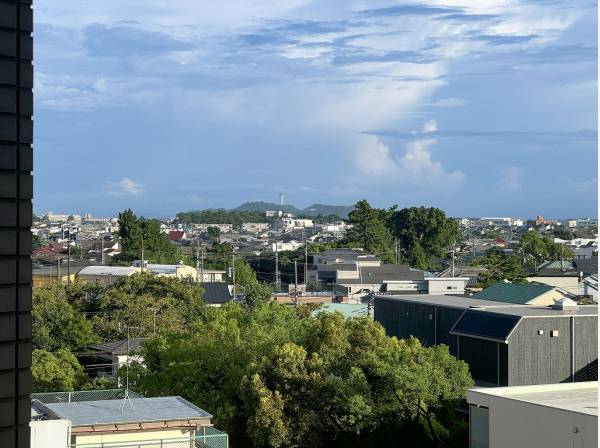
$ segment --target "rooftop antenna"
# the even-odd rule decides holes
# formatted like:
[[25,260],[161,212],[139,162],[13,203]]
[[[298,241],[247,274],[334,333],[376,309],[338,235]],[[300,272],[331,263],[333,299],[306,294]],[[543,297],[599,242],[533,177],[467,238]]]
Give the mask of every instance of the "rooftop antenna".
[[129,404],[132,410],[135,410],[135,407],[129,395],[129,375],[130,353],[130,328],[139,329],[143,327],[131,327],[126,324],[124,326],[126,330],[126,382],[125,393],[121,407],[121,412],[123,413],[126,404]]

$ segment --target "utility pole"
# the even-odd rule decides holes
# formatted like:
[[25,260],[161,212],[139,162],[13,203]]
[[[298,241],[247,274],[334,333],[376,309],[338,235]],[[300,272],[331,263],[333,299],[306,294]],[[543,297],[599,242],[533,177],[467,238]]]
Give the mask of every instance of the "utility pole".
[[67,264],[67,285],[70,286],[70,282],[71,268],[70,270],[71,264],[71,247],[70,240],[69,238],[67,252],[68,257]]
[[236,293],[236,285],[235,266],[235,250],[236,250],[235,246],[232,245],[232,270],[233,290],[233,297],[235,301]]
[[275,286],[277,291],[280,285],[279,274],[279,263],[278,248],[277,241],[275,241]]
[[398,241],[396,237],[394,242],[395,258],[395,264],[398,264],[399,260],[398,251]]
[[455,276],[455,250],[453,246],[451,253],[451,274],[452,278],[456,277]]
[[200,261],[199,256],[199,241],[197,241],[196,250],[196,271],[198,282],[200,282],[199,275],[199,265]]
[[307,277],[308,263],[308,243],[306,237],[305,238],[305,252],[304,271],[304,279],[305,287],[307,288],[308,281]]
[[145,263],[144,256],[144,239],[142,234],[141,241],[141,271],[144,272]]
[[565,272],[564,267],[563,248],[563,243],[560,243],[560,260],[561,272]]
[[101,264],[104,265],[105,263],[104,245],[104,233],[102,233],[101,236]]
[[59,281],[61,280],[60,263],[60,256],[57,255],[57,280]]
[[201,250],[200,270],[201,279],[200,282],[203,283],[204,275],[204,249]]
[[298,277],[297,262],[295,259],[294,263],[295,283],[295,289],[294,294],[295,300],[295,304],[298,305]]

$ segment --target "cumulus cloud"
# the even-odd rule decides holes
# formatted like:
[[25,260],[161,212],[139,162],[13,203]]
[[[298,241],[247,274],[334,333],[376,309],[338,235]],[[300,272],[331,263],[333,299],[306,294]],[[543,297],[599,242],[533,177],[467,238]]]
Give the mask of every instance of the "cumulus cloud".
[[496,183],[496,189],[503,191],[514,192],[522,190],[522,182],[525,175],[525,171],[521,168],[517,166],[512,166],[506,168],[502,170]]
[[356,165],[363,175],[368,176],[369,182],[382,183],[400,183],[432,189],[438,188],[443,189],[459,187],[465,181],[465,174],[460,171],[448,171],[441,162],[433,159],[430,147],[437,142],[433,139],[424,139],[411,142],[402,155],[394,155],[388,146],[376,136],[368,135],[360,138],[360,145],[357,149],[355,160]]
[[107,189],[109,193],[114,195],[121,196],[141,196],[144,192],[144,185],[127,177],[123,177],[120,181],[111,181],[107,183]]
[[422,131],[423,133],[427,133],[436,132],[438,129],[437,121],[433,119],[430,119],[423,124]]

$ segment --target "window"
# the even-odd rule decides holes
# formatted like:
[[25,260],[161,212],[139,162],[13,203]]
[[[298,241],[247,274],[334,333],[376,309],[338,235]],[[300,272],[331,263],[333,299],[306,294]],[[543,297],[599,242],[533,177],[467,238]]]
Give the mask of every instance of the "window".
[[484,407],[479,407],[475,405],[469,405],[469,411],[469,448],[489,448],[489,409]]

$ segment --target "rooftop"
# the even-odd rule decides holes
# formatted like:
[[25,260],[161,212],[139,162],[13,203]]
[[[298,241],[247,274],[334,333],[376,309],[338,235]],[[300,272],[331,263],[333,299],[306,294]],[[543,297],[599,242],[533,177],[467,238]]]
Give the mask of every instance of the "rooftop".
[[598,382],[584,382],[540,385],[486,388],[469,389],[467,401],[482,404],[481,400],[488,396],[500,397],[532,404],[545,407],[570,411],[594,416],[598,416]]
[[354,317],[367,316],[368,312],[368,308],[367,304],[334,303],[325,303],[318,309],[313,312],[313,316],[321,312],[326,312],[330,313],[339,312],[347,318]]
[[105,275],[126,276],[130,275],[141,270],[139,267],[125,266],[108,266],[102,265],[100,266],[88,266],[79,271],[79,275]]
[[549,307],[514,304],[509,304],[497,301],[478,299],[471,297],[462,295],[441,295],[419,294],[411,294],[407,295],[377,295],[375,300],[386,300],[419,303],[435,306],[454,308],[479,310],[502,314],[512,315],[525,317],[532,316],[549,316],[572,315],[584,316],[597,315],[598,311],[598,305],[579,305],[577,310],[567,312]]
[[535,284],[517,284],[500,282],[492,285],[479,292],[474,295],[475,298],[495,301],[516,304],[524,304],[536,298],[553,290],[554,286]]
[[129,338],[129,345],[127,339],[123,340],[115,341],[104,343],[91,345],[90,348],[99,352],[116,355],[126,355],[129,347],[129,352],[134,352],[140,349],[141,346],[146,339],[147,338]]
[[33,405],[37,411],[58,418],[71,420],[73,427],[104,424],[115,424],[138,423],[164,421],[212,418],[212,415],[203,410],[177,395],[173,397],[131,398],[129,402],[125,402],[121,399],[115,400],[84,401],[67,403],[43,403],[33,401]]

